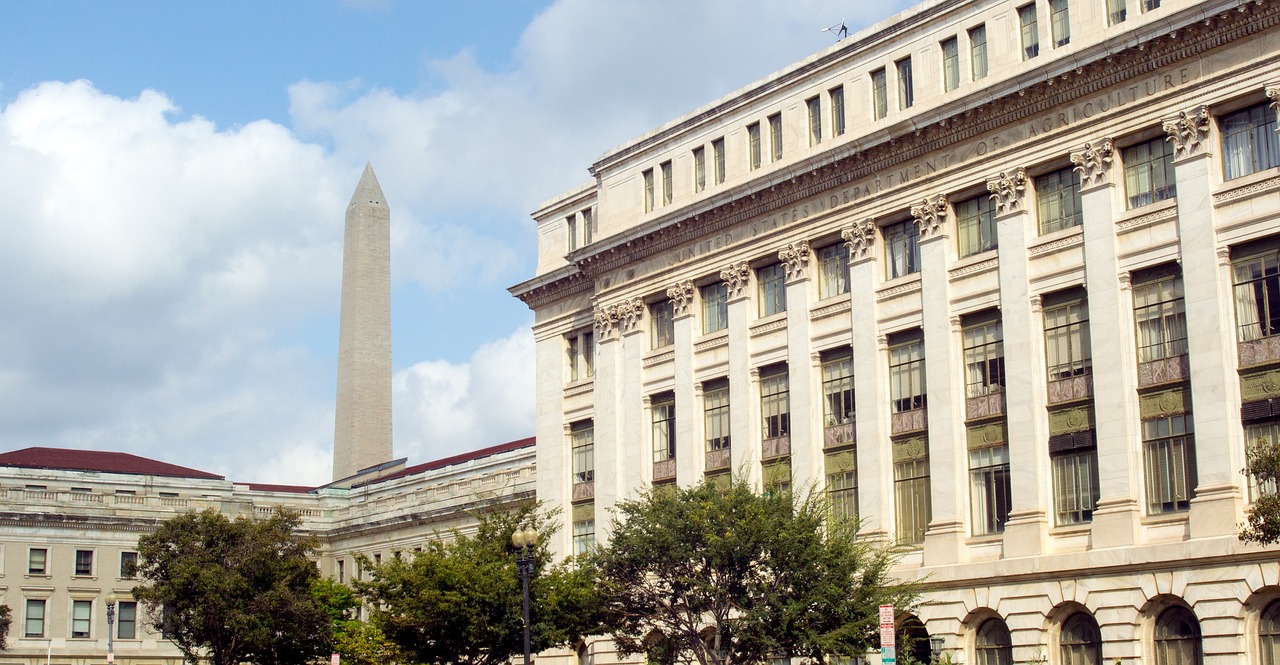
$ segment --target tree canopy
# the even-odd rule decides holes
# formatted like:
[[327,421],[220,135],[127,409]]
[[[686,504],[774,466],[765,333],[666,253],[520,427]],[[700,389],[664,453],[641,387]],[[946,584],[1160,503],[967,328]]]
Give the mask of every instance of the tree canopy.
[[12,621],[11,610],[7,604],[0,604],[0,651],[6,650],[9,647],[7,641]]
[[324,604],[311,588],[319,573],[311,559],[317,547],[313,539],[297,533],[298,516],[282,511],[265,520],[229,519],[211,508],[199,513],[185,513],[162,523],[156,531],[140,538],[137,573],[144,583],[134,588],[132,595],[146,607],[148,623],[175,643],[190,664],[206,659],[214,665],[235,665],[246,662],[262,665],[302,665],[329,653],[331,621]]
[[740,477],[724,488],[707,480],[695,487],[655,491],[617,503],[610,542],[595,554],[613,639],[625,653],[645,653],[653,662],[668,663],[689,657],[704,665],[766,662],[771,656],[784,654],[822,664],[830,655],[861,656],[878,640],[878,607],[886,603],[905,609],[915,598],[916,588],[891,579],[889,571],[899,552],[885,545],[855,540],[856,524],[828,518],[826,502],[817,494],[793,495],[788,491],[759,495]]
[[1261,490],[1246,514],[1246,523],[1242,525],[1239,537],[1245,541],[1250,541],[1265,545],[1280,542],[1280,494],[1275,489],[1280,486],[1280,446],[1264,438],[1260,438],[1256,441],[1247,443],[1246,467],[1244,471]]

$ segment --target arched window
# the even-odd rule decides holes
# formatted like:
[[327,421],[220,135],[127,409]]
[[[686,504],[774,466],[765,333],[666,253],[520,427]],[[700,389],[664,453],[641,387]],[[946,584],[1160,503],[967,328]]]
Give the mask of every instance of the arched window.
[[593,659],[588,645],[585,641],[579,643],[576,652],[578,665],[593,665]]
[[1173,606],[1163,611],[1157,619],[1154,638],[1157,665],[1201,665],[1203,661],[1201,649],[1201,634],[1197,619],[1191,611],[1181,606]]
[[1280,600],[1271,603],[1265,608],[1261,616],[1259,630],[1261,661],[1263,665],[1280,665]]
[[900,617],[897,622],[897,633],[896,637],[899,660],[905,660],[904,655],[908,655],[921,663],[929,663],[932,659],[930,644],[930,636],[921,620],[913,614],[907,614]]
[[1096,621],[1088,613],[1078,612],[1068,618],[1062,628],[1060,643],[1060,665],[1102,665],[1101,643],[1100,634]]
[[999,618],[989,618],[980,625],[977,633],[975,646],[977,665],[1012,665],[1012,650],[1010,634],[1004,621]]

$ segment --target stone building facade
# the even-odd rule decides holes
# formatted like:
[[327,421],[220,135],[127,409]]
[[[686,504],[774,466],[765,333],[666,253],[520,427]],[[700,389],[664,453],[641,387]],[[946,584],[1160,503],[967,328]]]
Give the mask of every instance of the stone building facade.
[[[690,484],[739,470],[763,486],[825,490],[838,514],[861,518],[861,535],[912,545],[897,574],[930,581],[915,616],[956,663],[1280,663],[1280,550],[1241,544],[1235,533],[1256,491],[1242,474],[1247,442],[1280,437],[1280,209],[1280,4],[1272,0],[932,0],[907,11],[606,153],[591,165],[592,182],[549,201],[534,213],[540,243],[536,276],[511,290],[535,311],[538,401],[537,494],[566,516],[556,550],[565,554],[608,539],[609,507],[653,484]],[[581,646],[578,657],[611,662],[611,646],[603,639]]]

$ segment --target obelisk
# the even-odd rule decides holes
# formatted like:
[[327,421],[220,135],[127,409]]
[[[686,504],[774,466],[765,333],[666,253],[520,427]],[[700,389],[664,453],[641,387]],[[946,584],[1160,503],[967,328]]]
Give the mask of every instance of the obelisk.
[[390,256],[389,209],[371,165],[367,164],[346,211],[339,340],[336,411],[333,459],[333,480],[353,476],[357,471],[392,460],[390,286]]

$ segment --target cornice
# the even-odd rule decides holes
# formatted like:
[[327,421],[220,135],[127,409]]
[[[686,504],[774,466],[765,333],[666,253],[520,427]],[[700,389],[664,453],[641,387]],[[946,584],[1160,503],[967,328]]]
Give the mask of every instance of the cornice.
[[574,265],[569,265],[510,287],[508,291],[532,309],[536,310],[550,303],[581,292],[590,292],[593,286],[592,281]]

